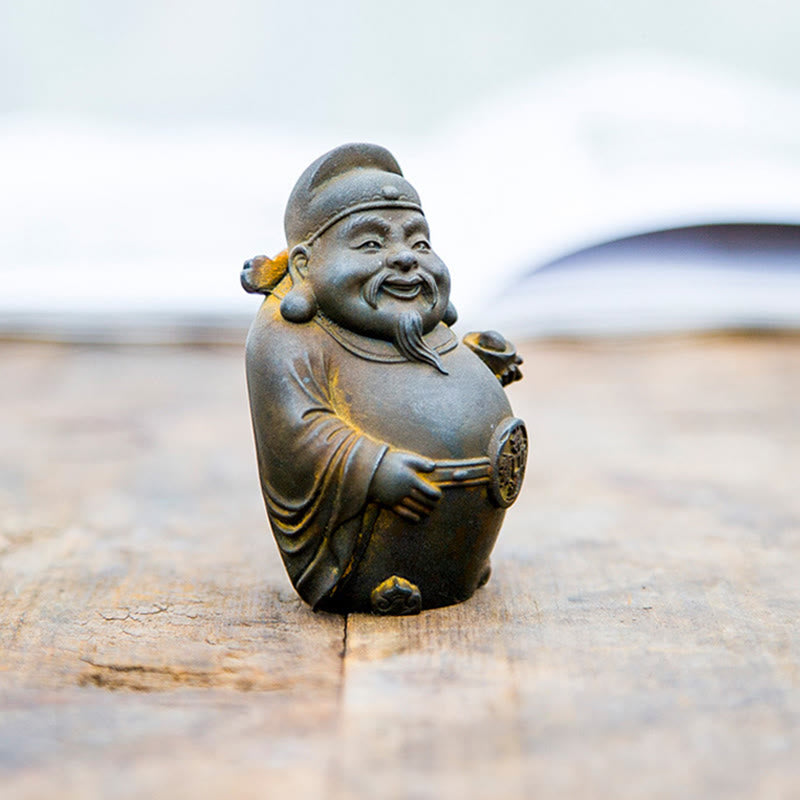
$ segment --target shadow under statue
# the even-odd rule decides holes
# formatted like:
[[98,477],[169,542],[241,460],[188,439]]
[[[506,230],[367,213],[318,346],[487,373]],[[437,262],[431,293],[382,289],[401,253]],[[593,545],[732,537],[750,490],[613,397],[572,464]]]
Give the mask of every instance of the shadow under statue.
[[450,300],[450,274],[430,245],[428,226],[417,194],[388,150],[372,144],[347,144],[324,154],[304,171],[291,193],[284,218],[288,249],[272,260],[261,255],[246,262],[241,277],[245,290],[267,295],[250,329],[246,350],[247,378],[261,484],[270,524],[294,588],[312,608],[341,613],[409,614],[466,600],[489,579],[491,553],[507,508],[516,500],[524,477],[528,438],[523,421],[514,417],[502,386],[521,377],[516,349],[497,332],[471,333],[460,343],[450,328],[457,316]]

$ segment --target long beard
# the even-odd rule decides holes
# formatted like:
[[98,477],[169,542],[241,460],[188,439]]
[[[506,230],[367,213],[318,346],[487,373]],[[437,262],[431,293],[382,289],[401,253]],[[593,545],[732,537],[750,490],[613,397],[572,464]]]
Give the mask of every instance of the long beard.
[[417,311],[413,310],[401,314],[396,320],[394,332],[394,343],[398,349],[407,359],[426,363],[434,367],[442,374],[448,374],[442,363],[440,356],[424,341],[422,333],[423,328],[421,314]]

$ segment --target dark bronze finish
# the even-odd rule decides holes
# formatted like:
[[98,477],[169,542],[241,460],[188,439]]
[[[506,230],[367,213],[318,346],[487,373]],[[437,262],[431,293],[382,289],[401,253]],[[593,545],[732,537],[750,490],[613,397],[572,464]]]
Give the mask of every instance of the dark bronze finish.
[[261,484],[270,523],[293,586],[311,607],[341,613],[409,614],[466,600],[490,578],[489,558],[507,508],[516,500],[524,477],[528,440],[523,422],[513,416],[502,386],[522,377],[514,347],[495,331],[467,334],[462,345],[450,329],[457,315],[449,299],[451,276],[432,248],[419,197],[388,150],[368,143],[341,146],[317,159],[300,177],[290,197],[284,219],[288,248],[273,259],[260,255],[246,262],[240,279],[245,290],[266,295],[247,340],[247,376]]

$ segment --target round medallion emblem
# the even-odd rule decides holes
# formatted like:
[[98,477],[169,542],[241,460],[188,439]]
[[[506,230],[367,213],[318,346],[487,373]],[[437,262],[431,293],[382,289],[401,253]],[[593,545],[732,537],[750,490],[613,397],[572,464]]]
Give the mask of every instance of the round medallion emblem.
[[495,430],[489,448],[489,455],[492,465],[492,475],[490,487],[490,495],[495,504],[502,508],[506,508],[512,505],[518,497],[524,478],[528,448],[528,438],[525,426],[521,418],[509,417],[502,421]]

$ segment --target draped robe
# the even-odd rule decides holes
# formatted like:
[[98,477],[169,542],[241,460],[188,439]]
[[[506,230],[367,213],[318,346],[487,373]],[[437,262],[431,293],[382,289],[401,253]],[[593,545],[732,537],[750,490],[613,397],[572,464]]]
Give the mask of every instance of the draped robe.
[[[370,542],[377,520],[387,536],[399,537],[410,524],[369,500],[370,483],[388,447],[406,450],[437,460],[483,457],[495,426],[511,412],[497,379],[442,323],[424,338],[439,354],[449,373],[444,376],[428,364],[407,361],[391,343],[364,337],[341,328],[320,315],[304,325],[285,321],[279,311],[280,297],[267,296],[249,332],[247,347],[247,374],[261,486],[271,526],[288,573],[298,593],[313,607],[324,606],[357,567]],[[484,513],[486,491],[471,500],[494,529],[487,552],[479,557],[487,560],[504,512],[496,508]],[[431,538],[424,522],[414,534]]]

